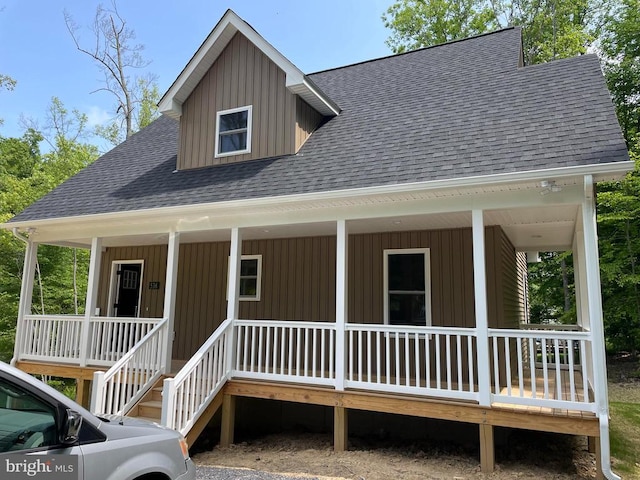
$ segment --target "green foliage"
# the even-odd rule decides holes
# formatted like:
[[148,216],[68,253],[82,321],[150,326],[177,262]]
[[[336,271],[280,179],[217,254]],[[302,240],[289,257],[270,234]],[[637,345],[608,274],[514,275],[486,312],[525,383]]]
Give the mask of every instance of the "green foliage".
[[599,15],[603,3],[590,0],[416,0],[400,0],[392,5],[382,17],[385,25],[393,31],[386,43],[397,53],[459,39],[512,25],[523,26],[523,50],[526,64],[539,63],[584,53],[597,35],[595,18]]
[[640,409],[636,403],[610,401],[610,408],[611,417],[610,430],[610,443],[612,455],[618,460],[615,466],[615,470],[623,474],[624,478],[640,478],[640,467],[637,462],[640,457]]
[[400,53],[422,47],[438,44],[479,34],[499,27],[498,19],[488,2],[473,0],[432,0],[428,1],[416,0],[403,0],[393,4],[382,17],[386,27],[394,31],[387,41],[387,45],[396,53]]
[[607,17],[602,37],[601,46],[604,57],[604,68],[609,88],[612,94],[620,124],[628,144],[632,146],[640,131],[640,0],[620,0],[619,4]]
[[634,352],[640,350],[640,155],[632,149],[631,156],[635,159],[636,168],[621,181],[600,184],[597,198],[600,258],[603,296],[603,307],[605,314],[605,331],[609,347],[615,351],[624,350]]
[[6,75],[0,74],[0,90],[4,89],[8,90],[12,90],[14,89],[17,82],[12,78]]
[[573,268],[573,260],[571,252],[545,252],[540,254],[541,259],[540,263],[530,264],[528,269],[530,308],[530,322],[537,324],[570,324],[576,322],[575,291]]
[[[54,97],[49,112],[51,120],[51,151],[45,154],[41,153],[39,145],[44,137],[34,130],[29,130],[20,138],[0,138],[0,222],[5,222],[97,158],[97,147],[77,141],[82,135],[87,119],[76,111],[68,112],[60,101]],[[43,313],[74,313],[82,309],[86,292],[88,263],[88,251],[42,245],[38,252],[39,275],[34,290],[33,312]],[[3,229],[0,233],[0,359],[6,361],[10,360],[13,350],[13,339],[23,271],[24,244]]]

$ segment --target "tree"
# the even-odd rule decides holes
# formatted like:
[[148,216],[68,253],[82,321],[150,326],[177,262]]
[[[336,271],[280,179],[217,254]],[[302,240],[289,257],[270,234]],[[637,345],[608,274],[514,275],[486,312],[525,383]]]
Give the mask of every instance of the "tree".
[[495,11],[490,7],[489,2],[474,0],[402,0],[392,5],[382,17],[386,27],[391,29],[394,33],[387,39],[387,45],[396,53],[400,53],[418,48],[442,43],[486,32],[491,29],[499,28],[500,24]]
[[17,82],[12,78],[6,75],[0,74],[0,90],[3,89],[12,90],[14,89]]
[[[52,147],[50,152],[42,155],[39,146],[44,137],[37,131],[31,128],[20,138],[0,138],[0,222],[6,221],[97,158],[97,147],[77,141],[82,136],[86,118],[74,110],[70,113],[55,96],[48,111],[52,126],[48,133]],[[88,251],[42,245],[38,252],[37,286],[34,292],[33,312],[76,313],[81,312],[87,283]],[[19,298],[25,246],[6,231],[0,231],[0,359],[7,361],[11,358]]]
[[629,147],[638,147],[634,140],[640,131],[640,0],[621,0],[617,8],[613,10],[607,15],[601,42],[604,68],[609,88],[612,94],[621,126]]
[[94,60],[104,75],[104,85],[96,91],[104,91],[109,93],[116,99],[115,120],[110,124],[97,130],[98,134],[114,143],[119,143],[123,137],[128,138],[138,129],[143,127],[157,114],[152,102],[158,100],[158,93],[152,77],[132,76],[132,72],[146,67],[150,64],[141,56],[144,48],[141,44],[134,44],[135,33],[120,14],[114,0],[111,4],[111,9],[98,5],[91,30],[95,39],[92,47],[85,47],[80,43],[79,28],[70,13],[65,10],[64,17],[66,26],[77,49]]
[[526,64],[540,63],[556,58],[562,58],[584,53],[597,34],[596,18],[600,13],[602,2],[597,3],[591,0],[400,0],[391,6],[382,17],[385,24],[393,32],[386,43],[397,53],[459,39],[512,25],[520,25],[523,29],[523,50]]

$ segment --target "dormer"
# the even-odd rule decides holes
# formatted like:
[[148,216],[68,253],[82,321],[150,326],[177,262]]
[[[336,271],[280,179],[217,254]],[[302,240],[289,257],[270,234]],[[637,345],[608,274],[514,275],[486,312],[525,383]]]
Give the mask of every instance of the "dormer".
[[339,114],[340,108],[295,66],[230,9],[225,14],[159,102],[159,112],[180,121],[177,169],[181,170],[292,154],[296,153],[312,133],[325,119]]

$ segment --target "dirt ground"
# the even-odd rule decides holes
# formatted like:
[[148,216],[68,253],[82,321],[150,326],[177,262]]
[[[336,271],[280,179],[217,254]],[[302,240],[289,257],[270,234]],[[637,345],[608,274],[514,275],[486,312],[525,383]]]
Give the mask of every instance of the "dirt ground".
[[[311,478],[363,480],[414,479],[449,479],[458,480],[478,478],[498,480],[536,478],[564,480],[569,479],[587,479],[595,477],[595,457],[587,451],[586,438],[516,430],[509,430],[505,445],[496,449],[496,472],[486,475],[480,472],[478,445],[451,445],[438,442],[414,442],[401,444],[380,439],[349,437],[349,452],[333,453],[331,434],[289,433],[274,434],[245,441],[226,449],[215,447],[194,455],[196,464],[246,468],[278,473],[305,474]],[[639,379],[631,375],[623,361],[609,367],[610,388],[626,394],[631,402],[640,402]]]

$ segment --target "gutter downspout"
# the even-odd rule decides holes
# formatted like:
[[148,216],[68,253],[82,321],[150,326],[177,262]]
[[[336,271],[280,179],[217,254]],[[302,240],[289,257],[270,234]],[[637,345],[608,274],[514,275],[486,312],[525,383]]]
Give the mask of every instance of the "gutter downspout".
[[604,336],[600,273],[595,201],[595,188],[592,175],[584,175],[584,200],[582,208],[584,246],[586,258],[590,259],[586,265],[587,297],[593,347],[592,352],[595,397],[600,428],[600,449],[601,469],[604,476],[609,480],[621,480],[621,478],[612,471],[610,454],[608,393]]
[[21,295],[19,301],[19,308],[15,334],[14,347],[14,354],[10,361],[10,366],[15,366],[19,355],[20,327],[21,322],[24,315],[23,298],[23,294],[25,290],[24,285],[25,281],[24,276],[26,273],[24,269],[27,267],[29,248],[29,239],[19,233],[18,227],[14,227],[12,230],[13,236],[22,242],[26,244],[23,273],[23,280],[21,290]]

